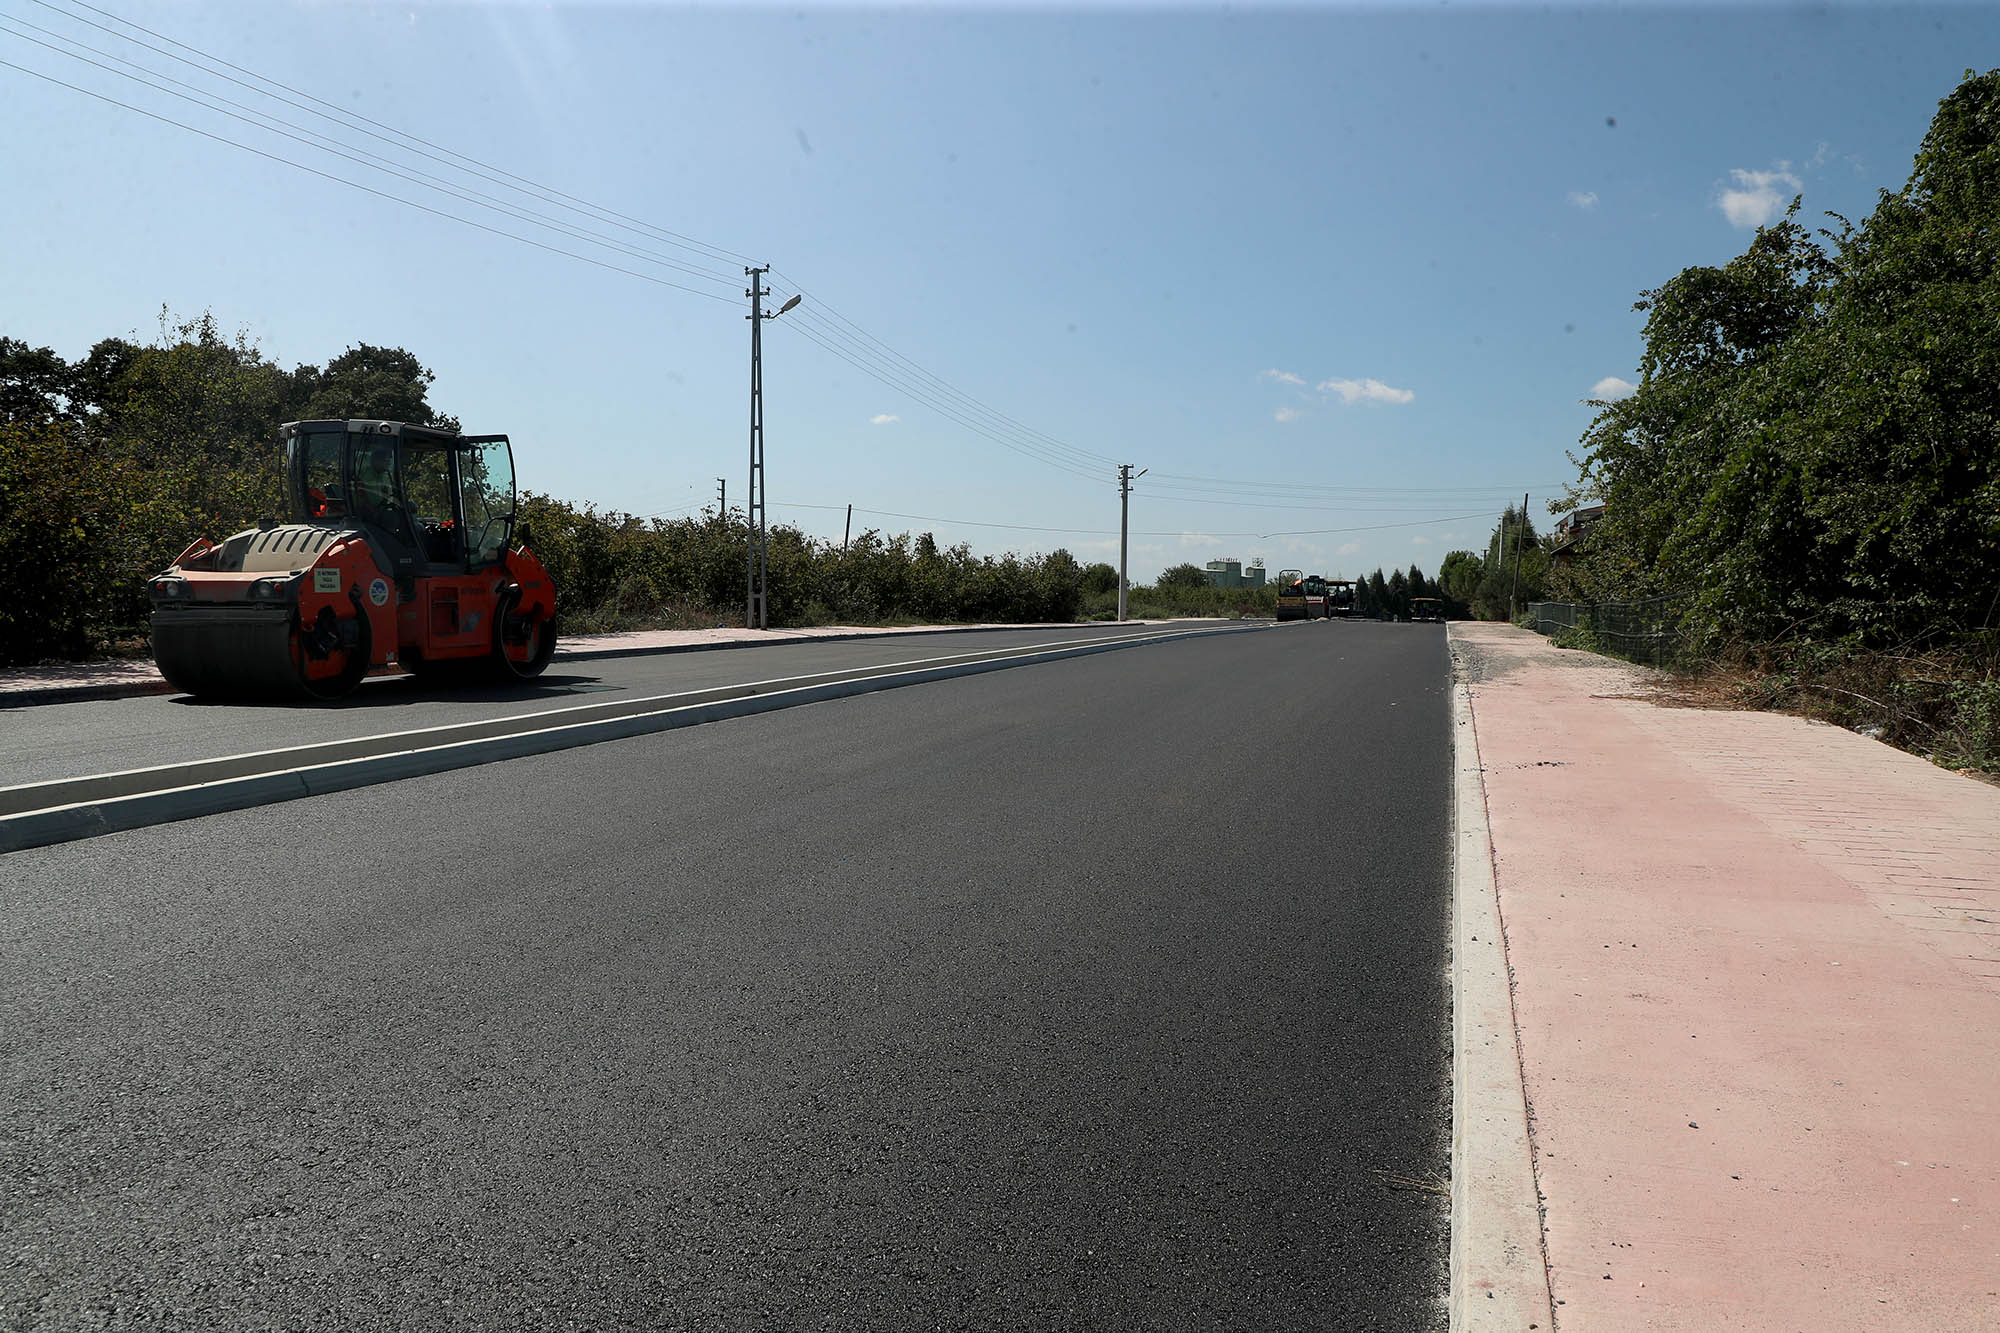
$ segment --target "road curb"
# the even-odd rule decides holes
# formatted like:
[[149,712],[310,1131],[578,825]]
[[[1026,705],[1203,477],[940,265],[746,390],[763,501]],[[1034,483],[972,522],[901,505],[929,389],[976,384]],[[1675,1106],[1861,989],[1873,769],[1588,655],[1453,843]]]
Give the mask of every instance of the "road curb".
[[1029,645],[1016,655],[850,679],[672,707],[640,714],[540,728],[526,733],[480,738],[70,805],[0,817],[0,854],[19,850],[507,760],[890,689],[1140,646],[1245,631],[1233,626],[1164,632],[1143,637],[1127,637],[1038,651]]
[[1460,673],[1455,652],[1451,700],[1454,782],[1453,819],[1453,1106],[1449,1326],[1453,1333],[1506,1333],[1553,1328],[1553,1313],[1504,933],[1497,896],[1483,777],[1469,684]]

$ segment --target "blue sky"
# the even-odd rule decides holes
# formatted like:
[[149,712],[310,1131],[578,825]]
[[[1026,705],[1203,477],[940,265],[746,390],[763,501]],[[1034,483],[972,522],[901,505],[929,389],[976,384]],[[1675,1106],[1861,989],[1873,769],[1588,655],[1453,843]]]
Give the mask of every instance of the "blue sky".
[[[927,530],[986,552],[1066,547],[1083,560],[1117,558],[1116,462],[1149,469],[1132,495],[1132,575],[1224,556],[1350,576],[1482,547],[1506,498],[1558,496],[1598,385],[1637,378],[1640,292],[1692,264],[1725,262],[1793,195],[1858,220],[1902,181],[1937,104],[1967,68],[2000,64],[2000,7],[1696,6],[1027,7],[213,4],[0,0],[0,59],[451,216],[420,211],[0,66],[0,332],[74,357],[108,334],[155,334],[160,306],[247,332],[276,361],[321,363],[357,341],[408,347],[437,373],[432,399],[474,430],[509,432],[524,486],[635,513],[687,512],[746,487],[748,346],[743,260],[773,264],[776,301],[804,290],[802,307],[764,329],[772,517],[837,540],[850,502],[856,529]],[[53,32],[420,172],[614,240],[617,251],[391,177],[31,44]],[[191,58],[191,49],[287,87],[293,108],[126,39]],[[600,209],[589,218],[459,171],[460,155]],[[323,102],[427,142],[389,144],[315,115]],[[634,271],[615,272],[467,226],[472,220]]]

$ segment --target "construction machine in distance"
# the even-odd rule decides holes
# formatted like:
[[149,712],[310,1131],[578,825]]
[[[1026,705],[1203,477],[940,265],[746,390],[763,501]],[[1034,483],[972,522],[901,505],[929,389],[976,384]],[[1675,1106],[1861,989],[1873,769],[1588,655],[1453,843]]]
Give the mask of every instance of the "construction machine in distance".
[[468,436],[420,425],[374,420],[288,422],[280,428],[285,514],[216,543],[200,538],[150,581],[152,652],[164,678],[177,689],[202,698],[334,700],[350,692],[372,668],[399,666],[420,677],[511,680],[539,676],[554,653],[557,638],[555,587],[517,532],[512,450],[505,435]]

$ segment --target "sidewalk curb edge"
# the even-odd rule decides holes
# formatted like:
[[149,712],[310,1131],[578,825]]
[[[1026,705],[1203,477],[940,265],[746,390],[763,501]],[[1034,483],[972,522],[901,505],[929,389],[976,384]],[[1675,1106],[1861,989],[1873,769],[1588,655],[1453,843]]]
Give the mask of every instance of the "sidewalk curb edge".
[[1538,1189],[1534,1172],[1508,961],[1498,903],[1484,784],[1469,684],[1462,675],[1454,652],[1451,690],[1453,793],[1452,1009],[1453,1015],[1451,1199],[1449,1326],[1451,1333],[1511,1333],[1554,1327]]

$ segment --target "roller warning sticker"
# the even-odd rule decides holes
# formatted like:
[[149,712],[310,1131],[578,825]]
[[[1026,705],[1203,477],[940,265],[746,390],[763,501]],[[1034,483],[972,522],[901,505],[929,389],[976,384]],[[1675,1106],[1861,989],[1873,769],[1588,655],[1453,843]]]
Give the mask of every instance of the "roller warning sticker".
[[322,594],[336,593],[340,591],[341,577],[339,569],[321,568],[314,570],[314,592]]
[[378,577],[369,586],[369,596],[373,606],[380,607],[387,605],[389,591],[388,584],[384,578]]

